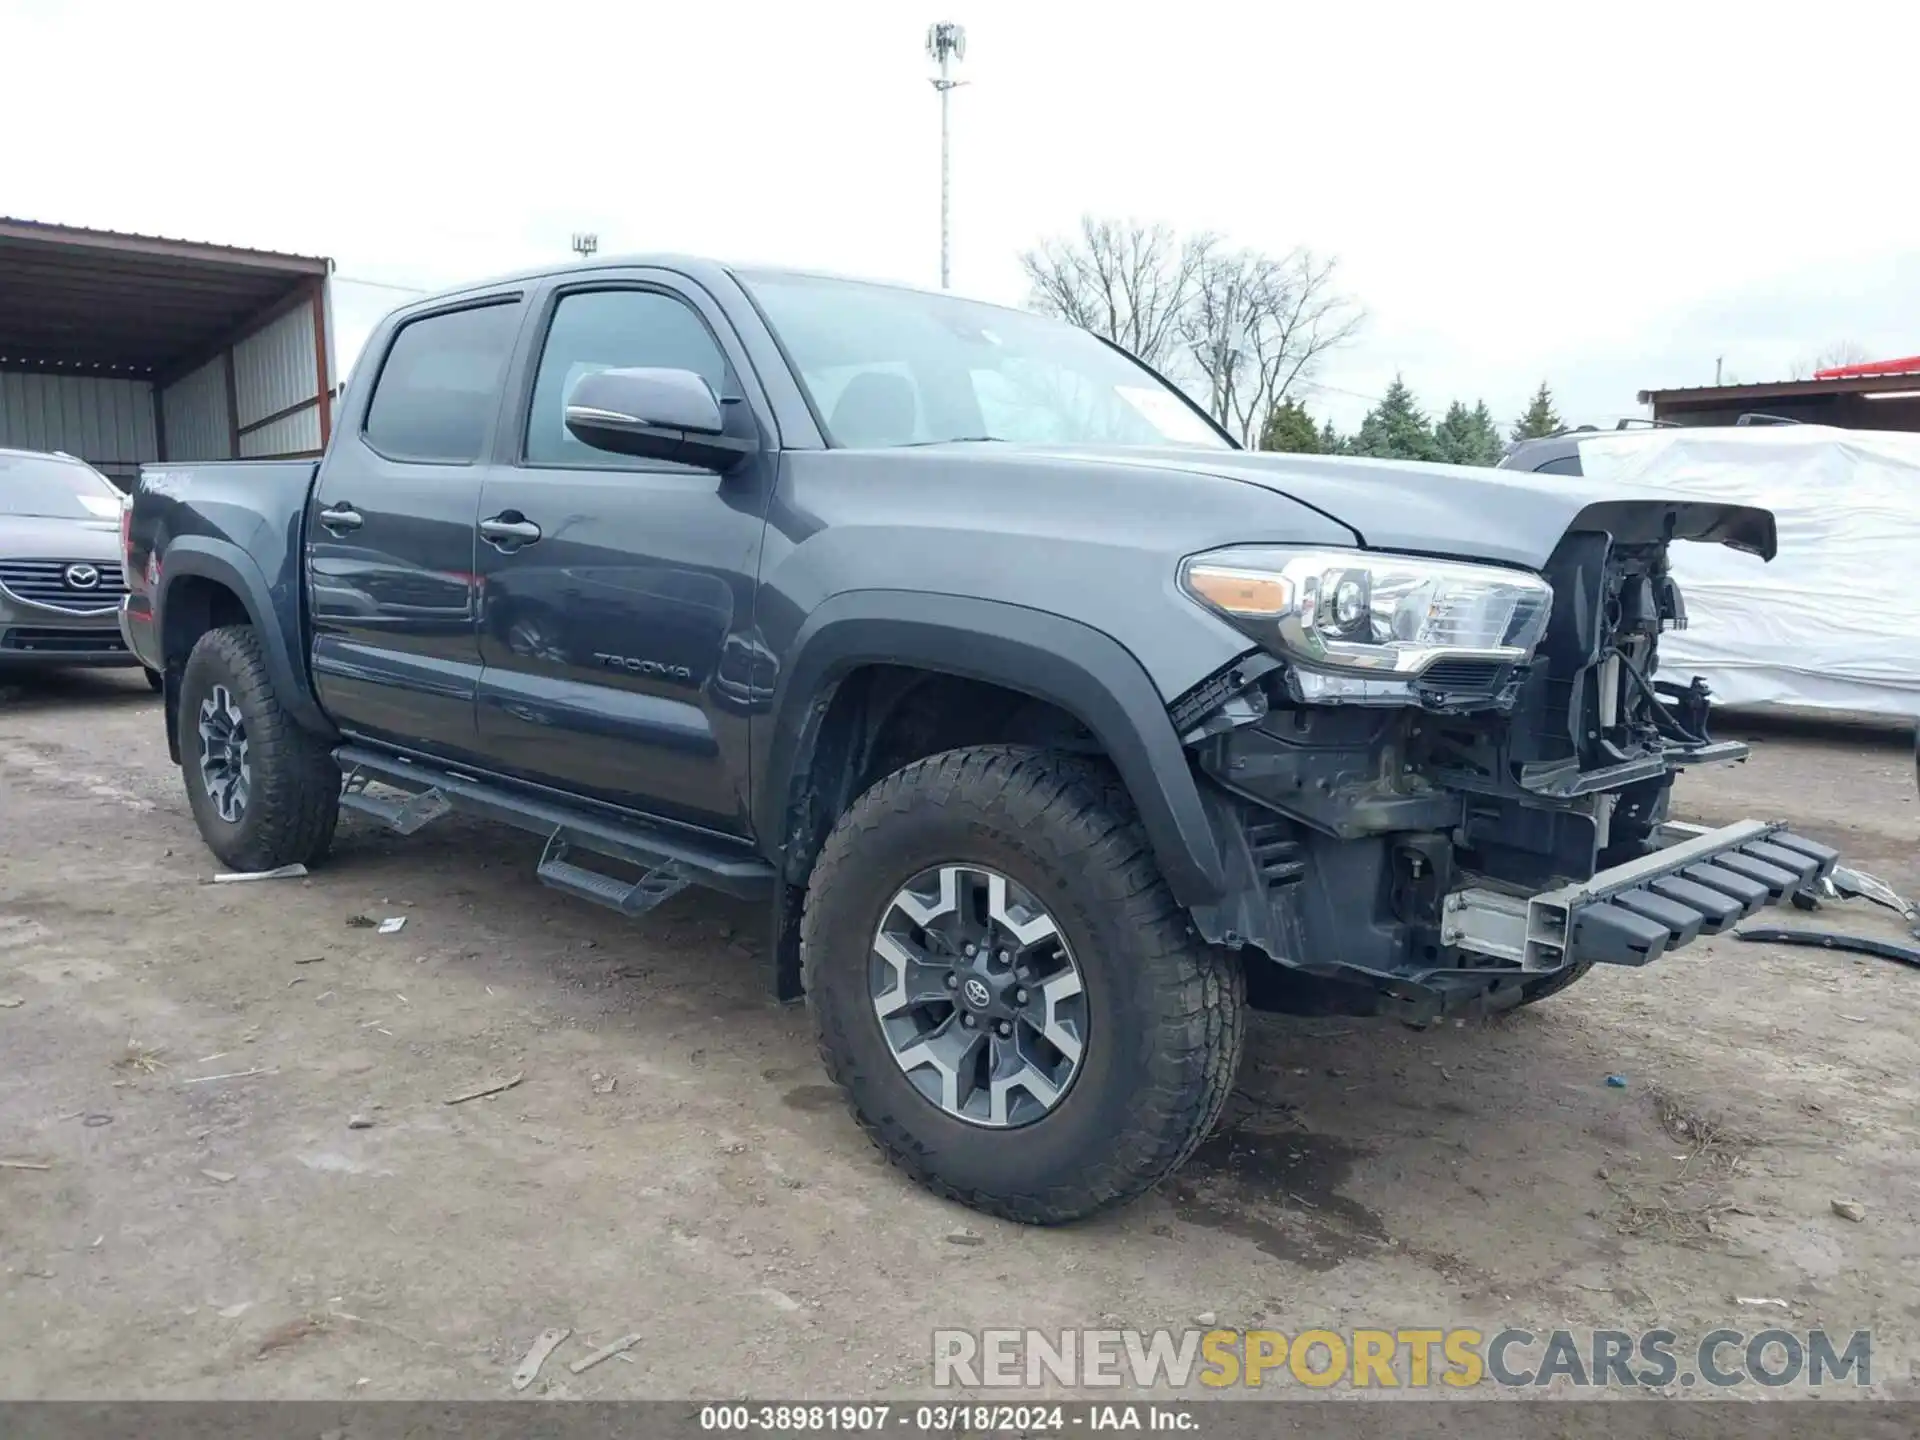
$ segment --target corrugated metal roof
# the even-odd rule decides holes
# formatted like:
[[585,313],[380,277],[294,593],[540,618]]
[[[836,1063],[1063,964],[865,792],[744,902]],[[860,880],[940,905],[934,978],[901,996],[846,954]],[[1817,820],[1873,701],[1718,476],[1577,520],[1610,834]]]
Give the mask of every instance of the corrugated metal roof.
[[161,378],[232,342],[239,333],[324,281],[332,266],[327,259],[0,217],[0,367]]
[[1879,390],[1901,389],[1913,387],[1913,374],[1881,373],[1849,377],[1680,387],[1641,390],[1637,395],[1641,403],[1704,400],[1725,400],[1731,402],[1772,398],[1869,393]]
[[122,241],[146,242],[212,254],[227,253],[256,256],[263,260],[292,262],[304,271],[316,267],[331,268],[333,262],[329,258],[187,239],[140,232],[121,232],[86,226],[72,226],[26,218],[0,215],[0,228],[15,227],[36,231],[55,239],[62,237],[94,237],[105,242]]

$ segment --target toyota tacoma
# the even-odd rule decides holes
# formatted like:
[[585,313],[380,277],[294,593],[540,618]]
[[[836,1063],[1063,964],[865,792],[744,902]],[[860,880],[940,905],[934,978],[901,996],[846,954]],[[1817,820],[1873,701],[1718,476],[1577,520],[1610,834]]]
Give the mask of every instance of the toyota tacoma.
[[1540,1001],[1600,964],[1640,966],[1819,880],[1834,853],[1758,820],[1707,831],[1668,822],[1675,772],[1745,755],[1708,735],[1705,693],[1658,672],[1659,636],[1686,618],[1667,560],[1674,542],[1774,551],[1767,511],[1494,470],[1245,452],[1161,375],[1089,333],[1031,314],[893,286],[663,257],[526,274],[405,306],[370,337],[321,461],[146,465],[125,539],[127,641],[164,679],[166,729],[202,836],[224,864],[247,871],[322,859],[344,807],[408,832],[462,810],[534,832],[542,882],[634,916],[697,884],[767,905],[773,991],[810,1005],[825,1066],[886,1155],[939,1193],[1023,1222],[1064,1222],[1129,1198],[1175,1170],[1209,1131],[1232,1088],[1248,1008],[1389,1015],[1414,1023]]

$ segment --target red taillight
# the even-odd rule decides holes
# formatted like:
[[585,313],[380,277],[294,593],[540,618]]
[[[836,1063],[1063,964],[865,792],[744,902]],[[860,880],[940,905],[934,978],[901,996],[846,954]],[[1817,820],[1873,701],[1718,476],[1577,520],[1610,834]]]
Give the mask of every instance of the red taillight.
[[135,572],[132,560],[132,544],[131,527],[132,499],[130,495],[123,501],[120,520],[120,540],[122,557],[123,582],[130,591],[133,587]]

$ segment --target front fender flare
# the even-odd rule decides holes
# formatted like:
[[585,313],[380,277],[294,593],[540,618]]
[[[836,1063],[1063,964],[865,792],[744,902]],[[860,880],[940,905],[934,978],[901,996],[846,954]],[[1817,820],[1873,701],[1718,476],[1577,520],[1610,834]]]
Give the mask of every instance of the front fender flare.
[[163,577],[159,595],[155,596],[154,627],[164,647],[168,600],[181,580],[195,576],[220,584],[238,597],[260,639],[275,695],[299,726],[329,739],[337,739],[337,732],[320,707],[304,668],[289,648],[289,636],[301,634],[297,593],[278,605],[271,587],[254,559],[233,542],[202,536],[178,536],[169,543],[162,558]]
[[1217,900],[1226,892],[1222,858],[1192,771],[1160,695],[1139,662],[1112,637],[1085,624],[1026,607],[968,597],[885,590],[863,590],[838,593],[815,609],[795,636],[753,764],[756,831],[782,865],[792,839],[788,823],[794,778],[809,767],[818,730],[837,682],[859,666],[877,664],[907,666],[1003,686],[1054,704],[1087,727],[1104,748],[1134,801],[1160,868],[1176,900],[1189,907]]

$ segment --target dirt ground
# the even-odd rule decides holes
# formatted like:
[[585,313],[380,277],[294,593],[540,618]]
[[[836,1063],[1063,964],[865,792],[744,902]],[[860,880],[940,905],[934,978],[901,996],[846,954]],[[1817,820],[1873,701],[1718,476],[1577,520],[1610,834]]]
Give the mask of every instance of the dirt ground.
[[[307,880],[217,887],[165,750],[157,705],[137,676],[77,674],[0,691],[0,1157],[0,1348],[0,1397],[499,1397],[532,1338],[549,1326],[574,1332],[533,1393],[589,1397],[929,1395],[934,1327],[1188,1326],[1208,1311],[1224,1326],[1519,1326],[1873,1328],[1876,1389],[1913,1397],[1920,1346],[1920,971],[1840,954],[1705,941],[1640,973],[1602,969],[1566,995],[1490,1027],[1257,1018],[1234,1111],[1182,1176],[1122,1213],[1063,1231],[1021,1230],[932,1199],[883,1165],[822,1081],[804,1013],[767,999],[760,912],[693,893],[634,923],[543,890],[528,836],[447,820],[406,841],[349,818],[331,864]],[[1906,890],[1920,889],[1919,825],[1910,742],[1873,730],[1773,728],[1760,732],[1751,764],[1683,781],[1680,810],[1691,819],[1782,815]],[[560,1361],[629,1332],[642,1337],[630,1354],[573,1377]],[[1897,923],[1856,902],[1828,922],[1899,938]],[[516,1089],[451,1107],[449,1097],[517,1075]],[[353,916],[406,918],[395,935],[349,926]],[[1734,1296],[1784,1298],[1789,1310],[1743,1308]],[[1840,1196],[1865,1205],[1858,1224],[1832,1212]]]

